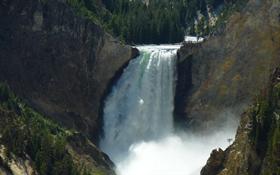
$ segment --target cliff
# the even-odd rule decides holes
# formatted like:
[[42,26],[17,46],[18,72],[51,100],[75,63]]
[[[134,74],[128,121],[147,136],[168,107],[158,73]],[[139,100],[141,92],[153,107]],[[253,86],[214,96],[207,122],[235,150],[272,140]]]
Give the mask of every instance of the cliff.
[[208,160],[206,166],[201,170],[201,175],[269,175],[278,175],[280,171],[280,118],[279,114],[280,108],[280,70],[279,68],[275,70],[268,87],[264,90],[261,95],[256,98],[254,104],[244,113],[243,113],[234,143],[228,147],[225,151],[220,150],[218,151],[214,150]]
[[101,152],[93,143],[80,133],[74,130],[70,130],[57,124],[39,113],[25,103],[13,93],[10,90],[6,85],[0,83],[0,174],[7,174],[20,175],[25,174],[29,175],[44,174],[50,174],[54,175],[59,174],[76,175],[85,174],[89,174],[100,175],[98,174],[114,175],[113,167],[114,167],[113,163],[109,160],[108,156]]
[[213,151],[205,166],[201,171],[201,175],[250,175],[279,174],[280,141],[279,132],[279,92],[280,38],[280,1],[275,1],[271,0],[265,1],[249,0],[246,6],[232,14],[227,21],[224,29],[220,35],[208,37],[205,42],[198,45],[186,44],[179,50],[178,55],[179,58],[177,67],[178,71],[178,76],[176,98],[179,105],[175,106],[175,119],[185,128],[190,128],[204,131],[210,128],[216,128],[229,118],[235,116],[237,121],[241,115],[240,123],[236,134],[235,141],[225,150],[218,149]]
[[101,102],[108,90],[108,87],[114,77],[122,68],[137,53],[131,48],[120,43],[114,39],[108,34],[98,25],[86,18],[79,16],[79,11],[69,5],[67,0],[47,0],[45,1],[33,0],[22,1],[18,0],[2,0],[0,8],[0,80],[8,83],[12,89],[30,105],[40,112],[50,117],[64,126],[76,129],[80,131],[90,138],[96,141],[99,133],[101,119],[99,116],[102,106]]
[[202,44],[195,46],[186,45],[181,48],[178,53],[179,58],[178,67],[178,82],[176,96],[180,105],[175,108],[175,116],[178,121],[186,121],[185,125],[199,129],[202,125],[206,125],[211,129],[211,123],[218,118],[226,111],[228,111],[238,118],[243,111],[252,101],[253,97],[258,94],[260,90],[265,88],[269,81],[270,74],[280,62],[279,56],[280,52],[280,21],[279,17],[280,5],[280,1],[264,1],[250,0],[245,7],[234,13],[228,20],[223,32],[217,36],[210,37]]

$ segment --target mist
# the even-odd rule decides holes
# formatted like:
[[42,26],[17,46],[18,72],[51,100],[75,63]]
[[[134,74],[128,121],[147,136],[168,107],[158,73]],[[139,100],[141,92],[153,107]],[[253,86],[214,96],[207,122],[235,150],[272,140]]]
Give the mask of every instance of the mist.
[[202,123],[206,126],[197,131],[180,132],[174,127],[173,118],[174,102],[176,79],[176,56],[179,46],[169,45],[153,46],[141,46],[137,47],[140,51],[140,55],[131,61],[114,87],[112,91],[105,100],[104,115],[104,136],[100,141],[100,148],[107,153],[116,166],[116,171],[117,175],[199,175],[201,169],[205,164],[212,150],[216,148],[220,148],[224,149],[230,144],[227,139],[233,139],[236,131],[238,120],[235,116],[236,112],[231,109],[220,111],[214,118],[216,119]]
[[141,141],[130,146],[128,154],[119,162],[115,162],[117,167],[116,171],[118,175],[199,175],[202,168],[206,163],[213,149],[221,148],[224,149],[229,146],[228,138],[234,139],[237,126],[237,120],[234,118],[230,118],[225,122],[219,122],[225,124],[220,128],[216,128],[216,131],[206,135],[202,134],[187,133],[173,134],[169,135],[164,138],[155,141]]

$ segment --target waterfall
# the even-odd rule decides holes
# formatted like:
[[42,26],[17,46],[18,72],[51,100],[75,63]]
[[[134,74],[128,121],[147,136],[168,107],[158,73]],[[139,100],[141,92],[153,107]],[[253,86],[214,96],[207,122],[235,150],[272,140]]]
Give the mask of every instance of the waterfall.
[[[218,128],[215,132],[205,135],[190,133],[173,133],[173,114],[174,95],[176,80],[176,52],[180,45],[161,45],[159,46],[143,46],[137,47],[140,51],[140,56],[132,60],[129,64],[105,101],[104,114],[104,136],[100,142],[100,146],[103,151],[109,155],[116,165],[116,173],[119,175],[198,175],[202,167],[206,162],[212,149],[219,147],[224,148],[228,147],[227,138],[233,138],[237,125],[237,121],[223,121],[222,128]],[[228,117],[230,113],[221,113],[229,119],[234,117]]]
[[104,111],[104,131],[105,135],[101,142],[101,148],[107,153],[112,156],[113,160],[117,161],[117,159],[125,153],[132,144],[142,140],[146,141],[151,140],[158,139],[172,132],[173,128],[173,119],[172,117],[174,100],[175,82],[176,53],[179,46],[142,46],[137,48],[140,50],[140,56],[132,61],[124,71],[123,75],[113,89],[111,94],[106,99]]

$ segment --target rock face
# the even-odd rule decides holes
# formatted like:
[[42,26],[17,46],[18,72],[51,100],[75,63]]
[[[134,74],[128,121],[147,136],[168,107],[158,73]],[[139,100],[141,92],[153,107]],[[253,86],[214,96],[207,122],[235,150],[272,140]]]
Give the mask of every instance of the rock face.
[[223,167],[223,162],[225,158],[225,155],[223,150],[221,149],[217,149],[219,150],[213,150],[208,161],[207,162],[206,166],[201,170],[201,174],[204,175],[202,174],[209,175],[214,175],[220,172]]
[[100,28],[101,27],[84,18],[78,16],[73,8],[69,6],[65,0],[49,0],[45,1],[33,0],[19,1],[21,0],[3,0],[0,5],[0,80],[8,83],[14,91],[39,111],[44,113],[65,126],[79,130],[88,136],[93,140],[97,138],[101,120],[99,117],[102,100],[106,94],[108,86],[115,75],[136,53],[133,49],[118,42]]
[[[280,119],[279,115],[280,109],[280,69],[278,68],[275,72],[267,89],[257,98],[255,102],[242,116],[234,143],[224,151],[220,151],[219,155],[224,158],[217,162],[215,154],[211,154],[206,166],[201,170],[201,175],[274,175],[278,175],[280,172]],[[218,170],[214,168],[219,167]]]
[[38,174],[34,168],[32,166],[32,162],[29,158],[25,158],[25,160],[21,158],[14,156],[8,161],[5,160],[7,160],[7,156],[6,158],[3,153],[5,148],[2,144],[1,146],[0,151],[0,174],[3,175],[24,175],[22,174],[29,175],[36,175]]
[[[94,174],[98,172],[108,175],[115,175],[114,170],[113,171],[114,166],[113,162],[109,158],[109,157],[99,150],[96,146],[80,133],[75,133],[67,138],[67,143],[66,147],[67,153],[71,156],[70,160],[74,162],[75,166],[79,168],[78,174],[84,174],[85,172],[84,168],[88,174]],[[25,153],[24,156],[16,155],[6,146],[8,144],[0,137],[0,174],[7,175],[24,175],[22,174],[30,175],[34,175],[41,174],[37,172],[39,168],[35,159],[31,157],[28,153]],[[16,119],[21,117],[12,111],[6,111],[0,107],[0,122],[1,129],[10,124]],[[15,134],[16,128],[11,128],[13,129],[9,132],[14,134],[15,139],[19,139],[19,136]],[[3,130],[0,131],[0,136],[3,134]],[[50,163],[46,162],[49,167]],[[18,147],[20,150],[21,148],[19,145]],[[21,126],[24,128],[24,124]],[[36,140],[34,137],[34,143]],[[48,153],[52,155],[52,152]],[[55,158],[59,159],[58,157]],[[54,173],[60,173],[59,172]]]
[[[250,0],[245,8],[240,12],[234,13],[229,19],[223,33],[219,36],[211,37],[199,46],[199,49],[192,49],[187,45],[181,48],[178,54],[180,58],[178,69],[179,76],[178,82],[177,95],[185,94],[187,98],[180,98],[178,103],[185,104],[179,108],[175,112],[177,118],[188,121],[187,123],[193,126],[200,126],[215,118],[222,112],[229,110],[237,116],[240,116],[245,106],[247,106],[255,95],[268,84],[271,71],[280,63],[280,17],[280,2],[271,0],[265,1]],[[187,62],[192,62],[185,66],[181,66]]]
[[190,91],[192,87],[192,70],[193,54],[197,52],[201,45],[189,43],[185,43],[184,42],[183,47],[181,47],[177,55],[177,78],[176,89],[174,111],[175,122],[180,125],[183,126],[186,121],[186,117],[185,119],[186,113],[185,108],[187,104],[188,95],[190,95]]
[[[233,115],[241,118],[234,143],[224,151],[220,149],[213,151],[205,166],[201,171],[201,175],[279,175],[280,169],[280,114],[280,110],[279,106],[280,102],[280,69],[278,68],[280,64],[280,0],[269,0],[265,1],[249,0],[246,6],[242,11],[234,14],[230,17],[223,33],[219,36],[211,37],[206,41],[200,45],[194,46],[186,45],[181,48],[178,53],[179,57],[178,67],[178,82],[176,96],[181,104],[175,111],[177,120],[185,120],[188,127],[192,126],[196,129],[201,130],[205,130],[205,126],[212,128],[217,118],[220,122],[219,116],[223,115],[225,119],[230,117],[222,114],[229,110]],[[182,94],[186,97],[181,98]],[[257,98],[256,96],[261,93]]]

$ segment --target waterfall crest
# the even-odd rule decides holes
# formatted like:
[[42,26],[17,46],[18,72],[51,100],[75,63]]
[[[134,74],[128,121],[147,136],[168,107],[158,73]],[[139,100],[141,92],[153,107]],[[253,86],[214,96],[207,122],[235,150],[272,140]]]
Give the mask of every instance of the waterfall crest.
[[141,141],[146,141],[158,139],[171,133],[173,129],[173,116],[172,118],[174,99],[175,82],[176,53],[179,46],[171,46],[139,46],[140,54],[136,59],[132,60],[117,83],[113,88],[112,92],[107,98],[105,102],[104,115],[104,137],[101,141],[100,145],[103,150],[110,155],[113,160],[116,161],[127,152],[130,146],[134,143]]

